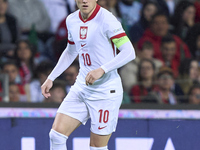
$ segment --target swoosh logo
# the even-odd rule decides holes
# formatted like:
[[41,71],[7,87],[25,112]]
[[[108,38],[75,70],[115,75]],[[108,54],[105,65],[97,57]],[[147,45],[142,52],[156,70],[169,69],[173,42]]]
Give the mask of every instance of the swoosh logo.
[[105,128],[106,127],[108,126],[100,127],[99,125],[98,129],[100,130]]
[[81,44],[81,47],[83,47],[87,44]]

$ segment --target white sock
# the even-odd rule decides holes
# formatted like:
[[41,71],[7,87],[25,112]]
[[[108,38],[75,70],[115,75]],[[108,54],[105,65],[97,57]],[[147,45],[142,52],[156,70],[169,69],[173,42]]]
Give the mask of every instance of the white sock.
[[50,150],[67,150],[66,143],[66,142],[68,138],[68,137],[52,129],[51,130],[49,133],[50,141]]
[[102,147],[91,147],[90,145],[90,150],[108,150],[107,147],[108,146]]

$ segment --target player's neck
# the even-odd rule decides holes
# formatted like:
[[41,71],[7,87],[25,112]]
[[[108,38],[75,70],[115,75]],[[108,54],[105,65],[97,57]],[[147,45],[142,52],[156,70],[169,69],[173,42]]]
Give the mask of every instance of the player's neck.
[[94,8],[88,13],[86,14],[82,12],[81,11],[81,15],[84,21],[86,20],[91,16],[95,9],[97,5],[97,3]]

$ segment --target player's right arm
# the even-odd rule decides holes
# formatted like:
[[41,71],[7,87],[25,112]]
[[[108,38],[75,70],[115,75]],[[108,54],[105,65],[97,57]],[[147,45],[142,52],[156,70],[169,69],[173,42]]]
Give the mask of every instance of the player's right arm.
[[68,45],[64,51],[63,52],[57,64],[46,80],[41,87],[42,93],[44,96],[45,97],[47,98],[51,96],[49,92],[50,89],[53,85],[53,81],[65,71],[71,64],[75,59],[77,57],[78,53],[76,50],[75,44],[74,43],[69,41],[68,44]]
[[78,53],[76,50],[76,47],[74,42],[73,41],[72,35],[71,35],[69,26],[68,26],[70,15],[69,15],[66,20],[66,23],[68,31],[68,44],[66,48],[63,52],[57,64],[46,80],[41,87],[42,93],[46,98],[47,98],[51,96],[49,92],[50,88],[53,86],[53,81],[65,71],[72,63],[75,59],[77,57]]

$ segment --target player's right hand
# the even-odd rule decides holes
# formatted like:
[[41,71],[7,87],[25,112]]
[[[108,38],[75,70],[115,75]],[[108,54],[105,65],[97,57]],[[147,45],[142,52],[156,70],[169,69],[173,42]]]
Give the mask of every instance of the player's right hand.
[[46,80],[41,87],[42,93],[45,98],[47,98],[51,96],[50,92],[49,91],[53,85],[53,81],[49,80],[51,79],[46,79]]

